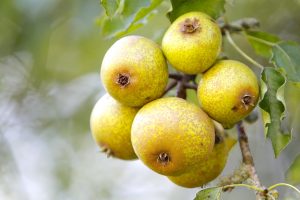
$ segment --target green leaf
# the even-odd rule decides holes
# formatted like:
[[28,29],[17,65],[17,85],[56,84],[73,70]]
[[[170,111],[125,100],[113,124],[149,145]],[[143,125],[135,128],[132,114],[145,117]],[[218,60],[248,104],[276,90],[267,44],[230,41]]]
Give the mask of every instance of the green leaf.
[[219,200],[220,198],[221,193],[222,191],[222,187],[212,187],[214,188],[210,188],[204,189],[202,190],[197,193],[195,198],[193,199],[196,200]]
[[[259,105],[262,110],[263,117],[265,126],[266,136],[271,139],[272,144],[275,156],[276,158],[280,153],[287,145],[291,139],[291,134],[289,128],[284,127],[283,120],[285,116],[285,107],[283,95],[285,82],[285,78],[278,69],[266,67],[262,73],[262,95],[263,97]],[[282,130],[286,128],[288,130]]]
[[225,11],[224,7],[225,3],[225,0],[188,0],[190,1],[182,0],[171,0],[172,7],[172,11],[168,12],[168,16],[171,22],[172,22],[178,17],[188,12],[194,11],[198,11],[203,12],[209,15],[213,18],[216,19]]
[[[163,0],[123,0],[117,5],[119,6],[116,12],[116,6],[119,1],[114,1],[114,3],[107,0],[108,3],[109,1],[110,7],[106,2],[106,6],[103,5],[106,10],[107,16],[102,16],[100,20],[100,27],[101,25],[103,35],[110,38],[113,37],[120,37],[124,35],[137,29],[147,23],[149,19],[152,15],[157,7],[160,5]],[[102,4],[106,1],[102,0]],[[110,14],[114,12],[114,16]],[[108,16],[112,16],[113,17],[108,17]]]
[[298,155],[292,164],[289,168],[286,174],[287,181],[292,184],[295,185],[300,184],[300,155]]
[[249,42],[254,49],[257,54],[262,56],[265,57],[270,58],[272,55],[272,47],[277,44],[276,43],[280,41],[280,40],[281,39],[276,36],[265,32],[257,31],[246,31],[246,36]]
[[194,104],[199,106],[199,100],[198,102],[197,92],[193,89],[189,89],[185,90],[187,91],[187,101],[194,103]]
[[106,11],[106,15],[109,17],[112,17],[117,11],[120,5],[120,0],[101,0],[101,3],[103,7],[104,7]]
[[282,41],[276,36],[268,33],[257,31],[246,31],[246,36],[249,42],[252,46],[257,54],[271,59],[272,63],[277,67],[282,69],[285,73],[288,80],[289,81],[296,83],[300,85],[300,46],[298,43],[290,41]]
[[289,81],[293,82],[297,82],[299,85],[300,79],[300,47],[298,43],[292,42],[286,41],[288,42],[281,42],[276,45],[272,48],[273,55],[271,59],[275,66],[284,69],[284,70]]

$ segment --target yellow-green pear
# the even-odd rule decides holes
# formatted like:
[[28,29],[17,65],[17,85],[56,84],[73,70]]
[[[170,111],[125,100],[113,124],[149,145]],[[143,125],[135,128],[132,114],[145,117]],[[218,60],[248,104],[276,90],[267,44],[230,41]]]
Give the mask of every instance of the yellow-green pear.
[[215,137],[214,130],[214,126],[212,120],[199,107],[180,98],[174,97],[168,97],[155,100],[142,107],[137,114],[133,122],[131,136],[133,147],[137,155],[142,162],[151,169],[158,173],[165,175],[175,175],[182,174],[194,165],[205,160],[212,151],[214,144]]
[[131,139],[131,126],[135,116],[139,109],[137,108],[128,107],[119,103],[106,93],[104,96],[100,98],[93,108],[90,119],[90,126],[92,134],[94,140],[107,155],[126,160],[136,159],[137,158],[132,146]]
[[174,21],[169,28],[165,34],[162,41],[162,48],[164,53],[168,60],[174,68],[178,70],[187,74],[196,74],[201,73],[208,69],[215,61],[221,49],[222,37],[220,29],[214,20],[209,16],[203,13],[199,12],[190,12],[181,16]]
[[236,140],[230,137],[225,138],[221,137],[215,145],[213,151],[209,156],[207,160],[199,163],[185,173],[181,175],[177,176],[168,176],[168,179],[174,183],[180,186],[188,188],[200,187],[210,182],[220,175],[224,168],[226,164],[229,152],[232,147],[236,142]]
[[138,107],[159,97],[163,94],[165,88],[168,81],[168,71],[166,61],[160,48],[156,43],[142,36],[126,36],[115,42],[109,49],[104,56],[101,68],[101,78],[104,86],[109,94],[118,101],[125,105],[133,107]]
[[202,108],[206,111],[210,117],[219,122],[226,128],[230,128],[236,123],[245,117],[253,110],[257,103],[259,98],[259,88],[256,76],[249,67],[240,62],[232,60],[224,60],[217,63],[206,72],[203,75],[199,83],[197,96]]

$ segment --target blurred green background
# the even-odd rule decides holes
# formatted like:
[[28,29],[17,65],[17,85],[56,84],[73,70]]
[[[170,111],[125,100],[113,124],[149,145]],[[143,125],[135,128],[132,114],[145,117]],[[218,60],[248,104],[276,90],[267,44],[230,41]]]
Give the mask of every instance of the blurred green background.
[[[89,115],[94,104],[104,92],[99,75],[99,70],[104,53],[116,39],[107,39],[101,35],[101,29],[96,23],[103,12],[98,0],[0,0],[0,200],[90,200],[105,199],[142,200],[193,199],[198,189],[185,189],[174,185],[165,178],[151,171],[138,161],[129,162],[108,158],[101,154],[92,139],[89,128]],[[246,126],[258,171],[263,183],[268,185],[284,181],[285,172],[300,150],[300,134],[299,111],[300,94],[299,89],[289,84],[286,89],[286,96],[290,121],[293,125],[293,141],[278,159],[274,159],[270,142],[264,140],[262,121]],[[245,17],[255,17],[260,21],[262,30],[277,34],[284,39],[300,42],[300,0],[251,0],[228,0],[226,7],[226,16],[229,21]],[[165,14],[170,8],[170,4],[167,0],[159,8],[157,15],[153,16],[149,23],[134,33],[148,37],[158,42],[169,24]],[[241,159],[238,144],[231,153],[227,166],[223,173],[228,174],[241,163]],[[254,195],[250,191],[238,189],[224,195],[224,199],[253,199]],[[264,65],[268,62],[256,57],[245,39],[239,36],[233,37],[240,47]],[[224,48],[230,57],[247,63],[225,41]],[[281,190],[286,199],[296,199],[296,195],[289,190]]]

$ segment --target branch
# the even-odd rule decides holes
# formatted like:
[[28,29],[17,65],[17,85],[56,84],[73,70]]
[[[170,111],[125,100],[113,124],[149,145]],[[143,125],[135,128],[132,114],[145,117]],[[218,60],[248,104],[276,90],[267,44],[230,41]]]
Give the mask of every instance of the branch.
[[241,120],[237,125],[238,135],[238,139],[240,146],[241,151],[243,160],[243,163],[246,165],[249,176],[253,182],[253,185],[264,190],[265,192],[256,194],[256,198],[257,200],[261,200],[265,198],[263,197],[266,197],[268,191],[266,190],[265,189],[260,182],[255,167],[254,162],[250,149],[248,141],[248,138],[245,131],[245,130]]
[[169,73],[169,78],[174,79],[178,81],[182,80],[183,76],[182,74],[176,73]]
[[179,73],[169,73],[169,78],[172,79],[173,79],[168,85],[166,88],[166,89],[162,96],[163,96],[176,86],[178,85],[177,89],[177,93],[176,96],[181,98],[186,99],[187,94],[186,90],[188,89],[192,89],[197,90],[197,84],[195,80],[196,79],[196,75],[190,75]]
[[169,92],[171,90],[177,85],[178,81],[174,80],[172,80],[167,86],[163,94],[161,95],[163,96]]
[[177,92],[176,96],[181,98],[186,99],[187,94],[186,89],[183,83],[183,81],[179,82],[179,84],[177,88]]
[[225,35],[225,30],[229,31],[231,33],[236,33],[241,32],[245,30],[248,30],[254,28],[259,27],[259,24],[260,25],[258,20],[254,18],[244,18],[234,21],[230,23],[228,23],[225,21],[226,20],[221,18],[217,21],[222,33],[222,35]]
[[190,85],[189,82],[195,79],[196,75],[189,75],[185,74],[181,77],[183,78],[179,81],[179,84],[177,90],[177,94],[176,96],[181,98],[186,99],[186,94],[187,96],[186,89],[189,88],[185,86]]

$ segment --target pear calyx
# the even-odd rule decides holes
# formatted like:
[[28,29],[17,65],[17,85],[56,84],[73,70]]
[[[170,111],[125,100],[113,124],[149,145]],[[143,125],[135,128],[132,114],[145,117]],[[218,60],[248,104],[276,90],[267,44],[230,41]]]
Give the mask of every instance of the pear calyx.
[[200,27],[200,25],[199,20],[195,18],[193,19],[187,18],[183,23],[181,27],[181,32],[186,33],[193,33],[197,31]]

